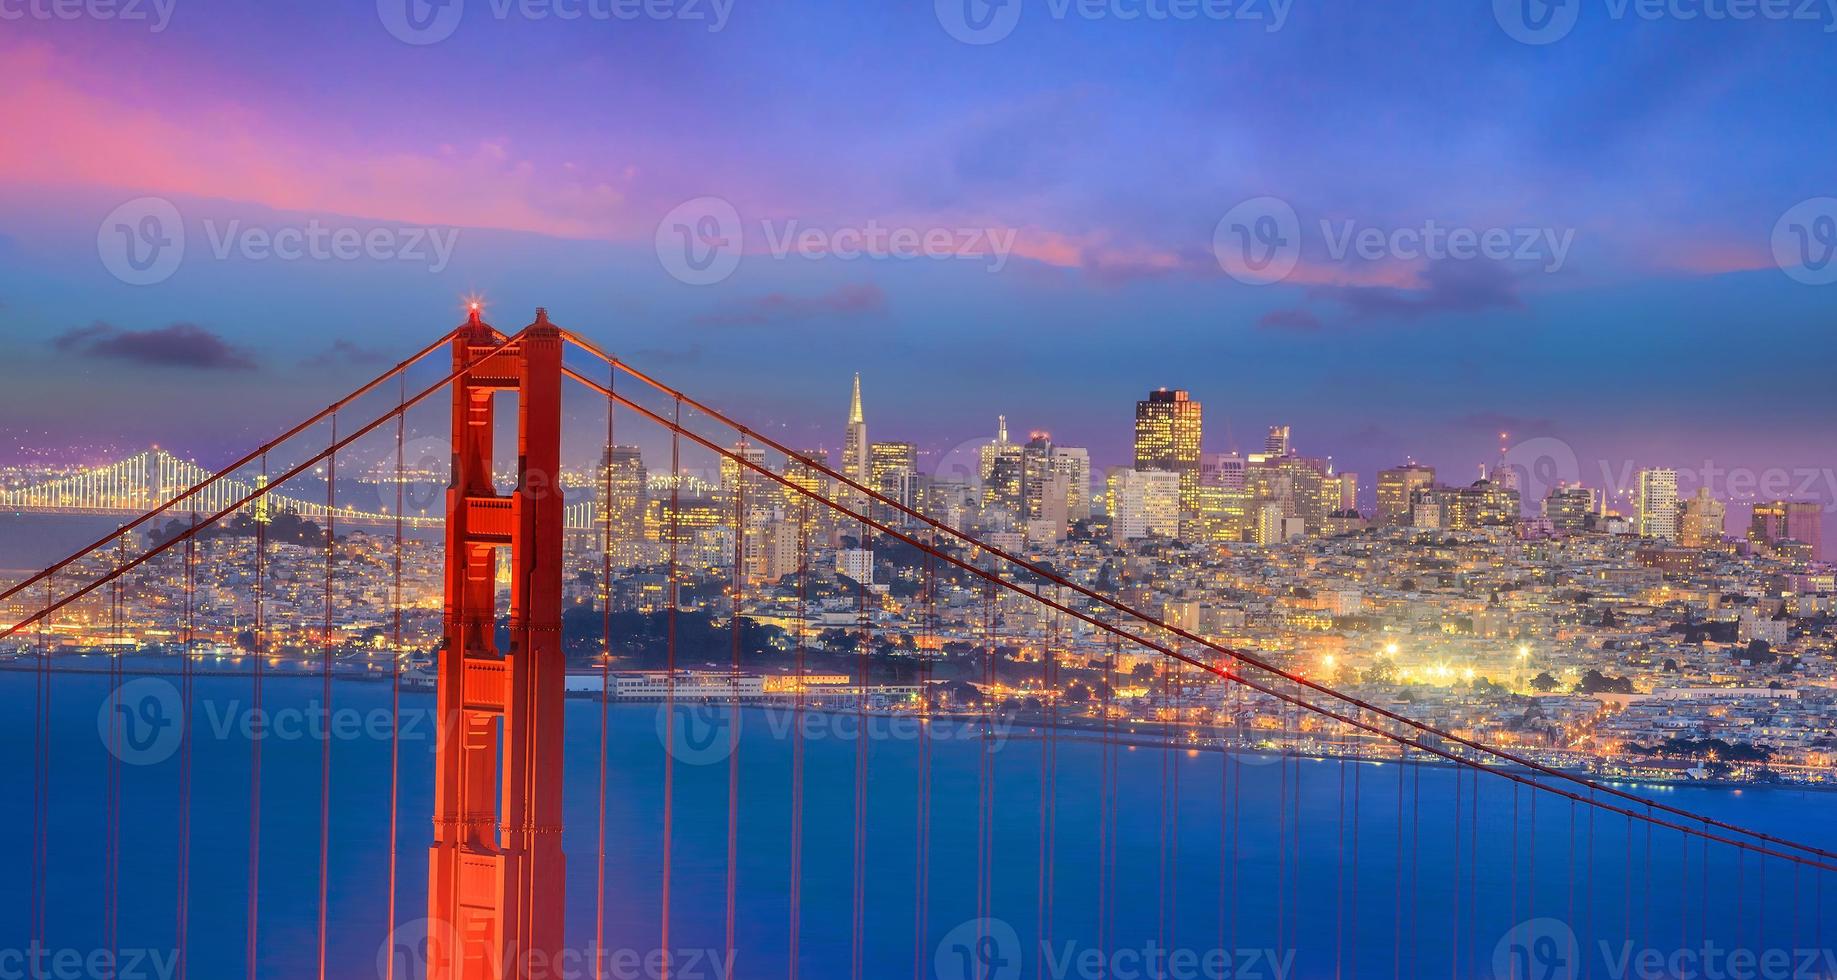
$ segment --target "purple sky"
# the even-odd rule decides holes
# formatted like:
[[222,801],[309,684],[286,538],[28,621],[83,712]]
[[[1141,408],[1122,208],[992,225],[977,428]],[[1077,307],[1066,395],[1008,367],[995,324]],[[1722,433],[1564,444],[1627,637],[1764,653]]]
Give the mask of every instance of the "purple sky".
[[[838,442],[851,371],[863,372],[875,438],[908,438],[938,452],[991,431],[996,413],[1117,462],[1127,453],[1132,402],[1151,386],[1185,386],[1207,404],[1209,448],[1256,447],[1267,424],[1293,424],[1299,446],[1366,474],[1411,454],[1462,478],[1497,451],[1498,434],[1561,439],[1590,484],[1642,464],[1811,474],[1811,494],[1830,503],[1837,456],[1837,287],[1776,261],[1776,235],[1803,228],[1814,265],[1837,197],[1837,35],[1821,22],[1614,20],[1607,4],[1582,5],[1574,31],[1539,46],[1516,41],[1488,3],[1406,5],[1296,0],[1281,21],[1055,18],[1048,0],[1021,0],[1013,32],[989,44],[960,43],[947,29],[952,3],[733,2],[722,20],[628,20],[540,18],[502,0],[469,0],[449,37],[423,45],[398,39],[404,1],[449,27],[423,0],[285,5],[176,0],[168,23],[42,19],[1,21],[0,319],[12,344],[1,370],[0,448],[98,455],[157,442],[215,461],[259,441],[457,322],[462,295],[484,295],[501,326],[519,326],[540,303],[564,323],[740,415],[811,444]],[[1294,213],[1300,249],[1282,282],[1247,286],[1219,258],[1239,204],[1274,197]],[[665,238],[708,197],[729,206],[743,233],[733,269],[711,285],[686,282]],[[150,215],[145,197],[166,202],[186,235],[182,261],[144,286],[119,261]],[[967,257],[843,257],[851,230],[931,232]],[[1431,224],[1511,243],[1498,259],[1421,256],[1390,236]],[[252,239],[317,228],[385,244],[360,256],[276,257]],[[825,246],[812,256],[777,246],[814,229]]]

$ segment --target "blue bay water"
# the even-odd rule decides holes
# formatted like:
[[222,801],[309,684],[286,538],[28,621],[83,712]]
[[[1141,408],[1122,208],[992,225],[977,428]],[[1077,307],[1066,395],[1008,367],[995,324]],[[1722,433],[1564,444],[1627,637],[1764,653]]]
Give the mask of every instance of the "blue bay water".
[[[864,977],[979,978],[1034,976],[1129,976],[1160,950],[1181,950],[1167,976],[1211,976],[1228,949],[1233,977],[1505,977],[1515,955],[1533,977],[1613,976],[1627,949],[1700,955],[1706,941],[1755,951],[1819,949],[1837,940],[1837,877],[1711,847],[1640,827],[1545,794],[1532,817],[1531,793],[1484,773],[1476,783],[1440,767],[1279,760],[1142,746],[1118,751],[1118,818],[1113,836],[1101,821],[1104,746],[1059,734],[1050,930],[1040,928],[1041,732],[1021,728],[990,744],[948,727],[927,743],[931,770],[929,900],[921,926],[915,907],[919,744],[904,726],[870,726],[867,801]],[[189,976],[243,977],[249,858],[251,744],[242,726],[253,700],[250,677],[200,674],[192,697]],[[328,976],[374,978],[389,947],[390,685],[343,679],[335,683]],[[102,947],[109,760],[104,724],[112,684],[99,658],[63,658],[51,695],[48,947],[88,953]],[[320,741],[298,727],[262,742],[259,977],[316,976]],[[787,974],[794,747],[783,716],[748,708],[740,717],[736,977]],[[655,705],[613,705],[607,713],[606,946],[641,956],[660,947],[665,753]],[[849,977],[853,910],[856,747],[852,723],[813,722],[803,745],[801,977]],[[119,766],[121,831],[119,948],[169,953],[174,946],[180,825],[180,757],[153,751]],[[718,950],[724,945],[729,768],[718,751],[707,766],[677,762],[673,782],[671,950]],[[0,746],[5,746],[0,951],[28,948],[36,691],[28,660],[0,673]],[[600,705],[591,699],[567,703],[568,946],[584,950],[594,938]],[[423,919],[433,751],[431,693],[403,691],[396,922]],[[1827,848],[1837,844],[1837,796],[1786,790],[1650,789],[1659,800]],[[977,918],[979,770],[987,747],[995,774],[991,913],[998,927],[964,926]],[[272,671],[263,682],[263,703],[283,723],[302,723],[321,693],[319,678]],[[171,661],[134,659],[125,676],[176,685]],[[1102,878],[1114,879],[1113,921],[1099,926]],[[718,976],[700,953],[673,976]],[[401,948],[397,976],[412,976],[413,950]],[[1178,807],[1163,813],[1164,788],[1178,783]]]

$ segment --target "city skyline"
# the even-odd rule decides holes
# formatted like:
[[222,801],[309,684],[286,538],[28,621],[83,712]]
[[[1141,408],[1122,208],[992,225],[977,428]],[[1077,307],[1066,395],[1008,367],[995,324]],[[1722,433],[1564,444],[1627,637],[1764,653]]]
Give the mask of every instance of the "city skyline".
[[[913,422],[901,438],[944,449],[985,433],[994,414],[1071,433],[1103,459],[1128,453],[1128,429],[1101,407],[1165,384],[1190,388],[1242,433],[1280,421],[1361,473],[1413,456],[1449,472],[1485,459],[1498,431],[1565,439],[1583,460],[1642,465],[1823,468],[1837,453],[1830,426],[1828,291],[1780,269],[1770,245],[1787,212],[1833,194],[1824,167],[1837,127],[1816,101],[1833,70],[1815,25],[1584,21],[1557,45],[1523,46],[1488,11],[1378,11],[1341,0],[1293,10],[1279,31],[1243,24],[1025,23],[997,45],[960,44],[927,8],[852,11],[824,2],[784,19],[739,6],[725,23],[556,21],[476,12],[439,44],[404,45],[368,7],[317,16],[198,0],[162,26],[24,17],[0,41],[17,80],[6,105],[34,145],[0,153],[0,314],[20,344],[0,372],[17,399],[0,450],[161,444],[201,458],[223,458],[337,392],[327,367],[379,370],[460,315],[459,297],[480,294],[505,321],[540,298],[603,347],[751,406],[801,442],[825,438],[834,410],[820,385],[778,393],[765,378],[864,371],[884,412]],[[919,230],[1014,231],[1007,263],[772,253],[788,235],[874,227]],[[1237,206],[1266,196],[1292,204],[1309,245],[1287,281],[1252,287],[1219,266],[1214,231]],[[1375,260],[1333,245],[1351,230],[1550,229],[1564,263],[1404,258],[1389,239]],[[751,245],[730,277],[701,287],[672,276],[655,242],[675,208],[708,196],[732,203]],[[184,261],[159,283],[128,285],[98,255],[98,236],[116,209],[147,196],[171,203],[187,235]],[[383,233],[410,258],[279,258],[247,236],[313,229]],[[522,111],[553,100],[542,81],[485,86],[456,69],[479,60],[580,90],[634,93],[616,104],[572,99],[574,118]],[[1364,37],[1408,38],[1470,84],[1427,91],[1394,75],[1393,49]],[[849,92],[845,47],[881,50],[877,99]],[[709,82],[678,86],[683,52],[707,44]],[[822,38],[789,75],[763,51]],[[1083,53],[1107,70],[1081,79],[1042,69]],[[226,119],[249,138],[238,143],[196,121]],[[328,54],[349,66],[334,85],[318,75]],[[101,149],[124,142],[141,149],[123,166]],[[90,384],[80,401],[53,390],[63,378]],[[110,70],[133,71],[135,91],[109,84]]]
[[[1189,485],[1183,476],[1180,509],[1190,514],[1197,509],[1193,490],[1201,484],[1220,486],[1217,474],[1200,472],[1217,460],[1234,459],[1236,487],[1243,486],[1242,466],[1280,457],[1319,461],[1324,470],[1353,480],[1351,499],[1367,521],[1392,524],[1399,507],[1407,524],[1414,490],[1462,487],[1483,480],[1512,483],[1523,516],[1552,518],[1558,531],[1573,530],[1551,509],[1565,488],[1587,489],[1587,512],[1627,518],[1627,533],[1701,547],[1709,541],[1689,539],[1690,498],[1707,493],[1721,519],[1719,539],[1799,538],[1782,530],[1760,533],[1762,507],[1773,515],[1766,527],[1786,528],[1789,508],[1792,528],[1813,528],[1821,537],[1809,543],[1819,558],[1832,553],[1837,522],[1823,520],[1837,496],[1837,477],[1831,469],[1795,472],[1779,466],[1751,472],[1718,470],[1711,462],[1698,469],[1599,461],[1600,474],[1591,474],[1566,443],[1543,436],[1513,444],[1509,433],[1499,433],[1495,456],[1474,463],[1471,471],[1429,465],[1413,456],[1362,473],[1335,465],[1335,455],[1295,444],[1292,425],[1269,425],[1262,453],[1245,452],[1234,430],[1226,433],[1230,448],[1219,447],[1199,416],[1201,401],[1182,388],[1158,387],[1136,401],[1132,445],[1122,459],[1091,458],[1088,447],[1075,447],[1083,461],[1084,514],[1105,497],[1105,476],[1121,468],[1183,470],[1171,455],[1173,415],[1153,424],[1144,413],[1190,406],[1178,440],[1193,457]],[[988,462],[963,473],[965,455],[985,454],[1007,434],[1008,415],[997,415],[997,437],[980,437],[949,448],[921,446],[905,439],[870,439],[860,372],[854,374],[839,440],[803,443],[805,450],[830,454],[842,474],[911,505],[919,491],[887,480],[894,469],[928,481],[968,479],[973,488],[987,492]],[[1662,515],[1646,518],[1643,492],[1654,475],[1667,479]],[[728,477],[723,466],[684,469],[711,485]],[[1417,472],[1423,478],[1396,494],[1386,480],[1400,472]],[[1016,482],[1015,492],[1030,494],[1020,521],[1037,517],[1038,486],[1024,491]],[[83,465],[77,462],[36,460],[36,466],[13,467],[18,471]],[[1053,430],[1035,427],[1030,436],[1054,446]],[[174,464],[195,465],[195,460],[180,461],[154,446],[154,456]],[[32,484],[14,472],[10,489],[19,492]],[[643,446],[618,446],[620,452],[636,453],[641,471]],[[668,474],[650,470],[650,483],[664,486]],[[1697,536],[1709,533],[1699,513]],[[906,429],[896,420],[889,426],[898,434]],[[1145,435],[1154,444],[1144,450]],[[1019,455],[1022,443],[1010,443]]]

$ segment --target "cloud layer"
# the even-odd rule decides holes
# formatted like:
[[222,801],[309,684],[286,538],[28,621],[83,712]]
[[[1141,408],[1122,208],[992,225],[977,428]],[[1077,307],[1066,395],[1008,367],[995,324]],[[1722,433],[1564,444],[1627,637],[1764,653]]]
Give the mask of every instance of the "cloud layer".
[[163,327],[144,330],[126,330],[98,321],[87,327],[75,328],[55,337],[52,343],[56,350],[89,358],[114,360],[155,367],[212,370],[252,370],[257,366],[251,354],[227,342],[217,334],[193,323],[176,323]]

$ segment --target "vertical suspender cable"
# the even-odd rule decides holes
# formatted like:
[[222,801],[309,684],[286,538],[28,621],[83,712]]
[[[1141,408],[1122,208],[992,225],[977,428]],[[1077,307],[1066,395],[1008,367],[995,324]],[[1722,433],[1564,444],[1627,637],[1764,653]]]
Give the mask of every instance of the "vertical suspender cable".
[[[251,748],[251,770],[249,796],[248,873],[246,904],[245,943],[246,980],[258,980],[258,965],[260,857],[262,746],[266,733],[263,711],[262,687],[265,656],[264,592],[266,573],[266,502],[257,503],[255,558],[253,657]],[[267,485],[267,457],[265,453],[261,460],[261,486]]]
[[[105,947],[112,957],[111,962],[119,962],[119,944],[118,925],[120,894],[121,831],[120,816],[122,743],[120,689],[124,679],[123,662],[126,636],[123,627],[123,577],[118,577],[113,582],[110,594],[111,633],[114,643],[109,659],[110,687],[110,751],[108,760],[106,818],[107,830],[104,908]],[[125,562],[126,538],[124,533],[118,540],[116,561],[118,570]]]
[[[725,951],[731,960],[736,948],[737,885],[739,857],[739,766],[741,707],[739,696],[743,638],[742,625],[745,573],[747,518],[747,486],[752,478],[743,467],[736,467],[735,510],[735,540],[731,620],[732,640],[729,711],[727,863],[725,889]],[[739,451],[746,456],[746,438],[742,436]]]
[[[608,779],[610,663],[612,655],[612,583],[613,451],[615,439],[615,403],[611,393],[616,388],[617,368],[609,364],[606,437],[602,461],[602,497],[599,513],[602,535],[602,572],[600,580],[602,611],[602,643],[599,703],[599,762],[597,800],[597,839],[595,908],[594,980],[603,980],[606,963],[605,935],[606,927],[606,835]],[[666,731],[673,732],[675,720],[671,717]],[[670,755],[665,751],[665,765],[670,763]]]
[[[1228,941],[1228,904],[1230,900],[1228,878],[1230,828],[1228,818],[1232,793],[1231,769],[1237,735],[1234,729],[1226,727],[1224,718],[1225,704],[1221,697],[1219,714],[1216,718],[1220,750],[1220,817],[1218,821],[1218,863],[1216,903],[1217,947],[1230,955],[1231,946]],[[1238,687],[1227,663],[1220,663],[1220,669],[1224,671],[1228,688],[1225,697],[1234,697]]]
[[[803,824],[804,742],[803,715],[805,692],[805,660],[808,629],[809,527],[809,497],[801,496],[799,502],[798,560],[797,638],[795,645],[793,719],[790,842],[790,881],[788,911],[788,955],[787,974],[790,980],[796,980],[799,969],[801,930]],[[805,473],[813,477],[814,468],[806,468]]]
[[1458,768],[1453,771],[1455,786],[1454,802],[1452,859],[1454,886],[1452,893],[1454,900],[1451,904],[1451,915],[1453,919],[1450,930],[1450,962],[1451,980],[1460,980],[1460,917],[1462,882],[1461,849],[1461,824],[1463,797],[1463,771]]
[[[984,621],[983,670],[983,689],[981,701],[981,729],[978,741],[979,772],[977,914],[980,931],[992,915],[993,811],[993,761],[990,749],[993,727],[994,695],[996,683],[996,627],[994,587],[992,583],[985,583],[983,599]],[[982,942],[987,938],[979,932],[977,941]]]
[[[1518,904],[1519,824],[1519,794],[1520,784],[1513,781],[1511,852],[1509,870],[1509,921],[1515,923],[1519,921]],[[1504,980],[1521,980],[1516,976],[1517,968],[1515,961],[1511,967],[1511,975]]]
[[[48,837],[50,784],[51,700],[52,673],[46,636],[46,616],[36,624],[36,697],[35,740],[34,821],[32,857],[31,936],[34,948],[45,949],[47,921]],[[54,575],[45,578],[45,604],[48,609],[52,602]]]
[[1060,702],[1063,693],[1058,665],[1061,617],[1054,611],[1048,632],[1044,660],[1044,695],[1050,699],[1050,715],[1046,720],[1046,737],[1042,755],[1042,825],[1041,832],[1039,940],[1042,950],[1050,948],[1055,917],[1056,867],[1058,735],[1061,721]]
[[1407,764],[1407,746],[1400,746],[1398,760],[1395,854],[1395,871],[1393,915],[1393,973],[1396,980],[1403,978],[1403,920],[1404,916],[1403,899],[1404,875],[1404,813],[1405,779]]
[[1411,826],[1411,897],[1408,906],[1410,921],[1411,975],[1422,975],[1420,958],[1421,919],[1420,912],[1421,844],[1420,829],[1421,805],[1421,777],[1423,765],[1419,763],[1408,767],[1412,775]]
[[395,488],[392,559],[391,605],[392,630],[391,671],[391,709],[387,908],[387,926],[391,951],[385,967],[385,980],[394,980],[395,957],[393,948],[397,909],[400,758],[400,721],[401,669],[403,652],[402,609],[405,449],[406,372],[398,375],[400,395],[396,417]]
[[[681,472],[680,463],[680,442],[682,399],[677,397],[671,436],[671,463],[672,469],[670,507],[667,628],[668,632],[666,678],[667,718],[675,725],[677,650],[677,623],[680,594],[678,559]],[[668,980],[671,952],[674,790],[675,759],[667,752],[665,762],[662,856],[663,868],[661,899],[662,909],[661,944],[661,980]]]
[[194,535],[186,540],[184,559],[184,623],[181,670],[180,808],[177,853],[177,912],[175,934],[176,959],[175,976],[180,980],[186,976],[189,947],[189,916],[192,774],[193,776],[191,708],[194,693],[193,654],[196,632],[195,618],[196,540],[197,515],[193,510],[191,520]]
[[[855,760],[851,930],[851,978],[861,980],[864,959],[866,882],[865,878],[868,762],[867,709],[869,658],[871,640],[866,583],[858,579],[856,585],[858,614],[857,659],[858,668],[856,707],[856,756]],[[866,558],[868,578],[873,578],[873,560],[869,534],[865,524],[858,522],[859,546]]]
[[923,589],[924,609],[920,640],[930,639],[932,646],[921,645],[917,771],[917,784],[915,817],[914,980],[921,980],[928,975],[924,953],[927,946],[929,891],[931,728],[931,649],[941,649],[936,609],[937,583],[934,554],[926,550]]
[[[1344,976],[1346,907],[1348,901],[1345,886],[1346,858],[1346,803],[1347,763],[1343,750],[1338,759],[1339,776],[1335,871],[1335,955],[1334,975],[1337,980]],[[1346,732],[1342,724],[1339,729],[1343,738]]]
[[319,980],[325,980],[326,972],[331,770],[333,601],[335,550],[337,413],[330,418],[332,452],[326,458],[326,479],[327,507],[325,537],[324,623],[321,654],[322,696],[321,764],[317,946]]
[[[1362,903],[1359,898],[1360,891],[1362,774],[1363,766],[1363,739],[1355,729],[1353,752],[1351,829],[1351,862],[1350,885],[1351,903],[1349,911],[1349,946],[1348,959],[1352,963],[1354,975],[1358,975],[1358,951],[1360,947],[1360,910]],[[1355,715],[1355,724],[1363,721],[1363,712],[1361,708]]]
[[1286,912],[1290,891],[1287,879],[1289,842],[1288,835],[1288,817],[1290,790],[1290,772],[1289,753],[1291,742],[1290,724],[1292,716],[1287,705],[1277,705],[1282,724],[1281,739],[1277,761],[1280,773],[1277,815],[1276,875],[1274,902],[1276,947],[1282,946],[1286,923]]

